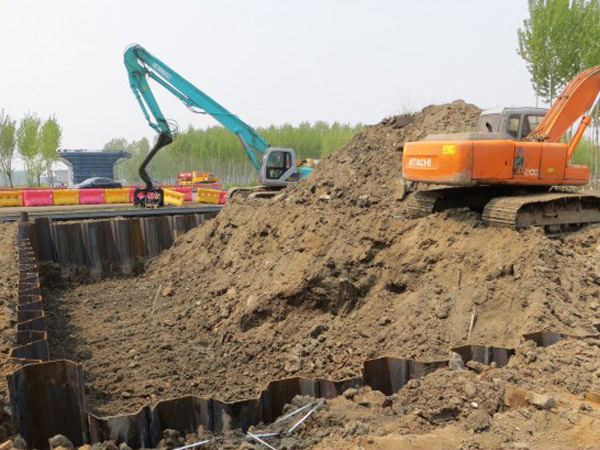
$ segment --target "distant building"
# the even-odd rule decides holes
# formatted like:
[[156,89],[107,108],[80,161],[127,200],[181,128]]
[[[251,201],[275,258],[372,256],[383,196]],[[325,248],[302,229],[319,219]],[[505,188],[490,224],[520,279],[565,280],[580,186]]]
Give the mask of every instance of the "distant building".
[[101,177],[114,178],[114,165],[121,159],[127,159],[131,157],[130,153],[122,151],[81,150],[68,150],[62,149],[58,151],[61,161],[66,163],[69,169],[69,183],[74,184],[79,183],[91,177]]
[[52,172],[52,178],[55,186],[69,185],[70,181],[70,170],[68,169],[54,169]]

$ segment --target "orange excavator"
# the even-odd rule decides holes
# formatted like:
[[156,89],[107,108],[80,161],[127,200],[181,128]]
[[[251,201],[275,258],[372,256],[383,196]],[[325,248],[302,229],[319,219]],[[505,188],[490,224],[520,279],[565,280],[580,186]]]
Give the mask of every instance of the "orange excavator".
[[[478,132],[427,136],[424,141],[406,143],[404,147],[402,173],[405,179],[413,182],[451,186],[443,188],[417,191],[410,200],[409,208],[415,211],[429,213],[454,208],[469,208],[482,211],[482,219],[486,224],[522,228],[541,226],[549,232],[557,232],[600,221],[600,193],[570,192],[562,188],[587,185],[591,176],[588,166],[569,164],[575,149],[591,120],[590,114],[597,102],[600,89],[600,65],[584,70],[569,82],[535,129],[521,140],[508,140],[505,134],[494,132]],[[582,120],[569,143],[560,142],[563,135],[581,116]]]

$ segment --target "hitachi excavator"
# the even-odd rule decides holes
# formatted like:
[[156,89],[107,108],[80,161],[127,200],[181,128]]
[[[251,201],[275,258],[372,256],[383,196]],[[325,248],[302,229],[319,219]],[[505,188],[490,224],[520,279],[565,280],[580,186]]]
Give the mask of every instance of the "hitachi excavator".
[[308,175],[312,170],[314,160],[309,163],[298,163],[295,150],[290,148],[271,147],[259,133],[235,115],[222,106],[139,45],[131,45],[125,50],[124,61],[128,74],[130,86],[150,126],[159,133],[156,143],[139,167],[138,173],[145,184],[144,188],[137,189],[134,193],[134,204],[145,207],[164,206],[164,194],[161,188],[156,187],[146,171],[147,166],[159,150],[172,142],[176,134],[175,124],[164,117],[148,83],[148,79],[154,80],[183,102],[192,112],[210,115],[237,136],[258,173],[258,180],[262,187],[246,189],[246,193],[262,194],[268,196]]
[[[584,186],[590,181],[589,167],[568,163],[591,120],[591,112],[597,103],[600,90],[600,65],[583,71],[571,80],[530,134],[522,133],[524,116],[506,114],[503,125],[495,129],[493,123],[480,119],[478,130],[471,133],[427,136],[423,141],[405,143],[403,155],[402,174],[407,181],[453,186],[416,192],[409,201],[409,209],[423,213],[427,213],[465,207],[482,211],[482,219],[486,224],[512,227],[517,229],[539,226],[552,233],[579,227],[586,224],[600,222],[600,193],[568,192],[560,187]],[[582,120],[569,143],[561,143],[561,138],[580,116]],[[532,118],[527,126],[535,124],[538,119]]]

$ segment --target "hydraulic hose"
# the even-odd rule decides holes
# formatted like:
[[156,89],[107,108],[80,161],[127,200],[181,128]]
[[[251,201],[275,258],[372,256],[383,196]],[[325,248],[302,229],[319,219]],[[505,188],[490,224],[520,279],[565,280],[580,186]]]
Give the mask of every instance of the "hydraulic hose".
[[152,149],[145,158],[139,167],[138,172],[141,179],[145,182],[147,191],[151,191],[155,188],[151,179],[146,171],[146,167],[151,161],[155,155],[160,149],[169,144],[173,142],[172,137],[164,133],[159,133],[156,143]]

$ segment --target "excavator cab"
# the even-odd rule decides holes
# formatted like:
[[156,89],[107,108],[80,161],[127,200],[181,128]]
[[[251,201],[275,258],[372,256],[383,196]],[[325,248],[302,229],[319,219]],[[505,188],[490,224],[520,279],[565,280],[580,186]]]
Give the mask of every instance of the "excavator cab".
[[520,140],[532,132],[539,124],[548,110],[543,108],[520,107],[518,108],[510,108],[492,109],[483,111],[480,116],[477,127],[476,132],[489,133],[502,133],[506,139],[515,140]]
[[264,155],[263,162],[259,177],[259,181],[264,185],[268,187],[283,187],[296,181],[301,177],[298,170],[296,159],[296,154],[294,150],[289,148],[282,148],[270,147]]

